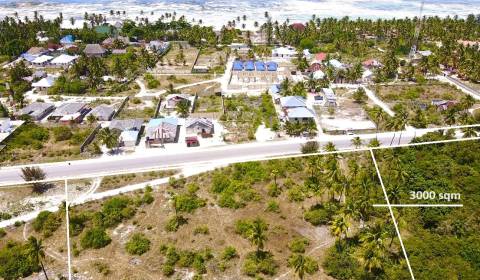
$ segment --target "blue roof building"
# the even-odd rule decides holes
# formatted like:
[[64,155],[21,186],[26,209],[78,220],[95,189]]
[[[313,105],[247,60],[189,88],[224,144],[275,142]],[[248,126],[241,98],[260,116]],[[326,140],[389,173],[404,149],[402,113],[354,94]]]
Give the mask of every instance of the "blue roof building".
[[266,63],[267,67],[267,70],[270,71],[277,71],[278,67],[278,64],[275,62],[270,61],[272,62],[268,62]]
[[31,55],[27,53],[25,53],[21,55],[25,60],[31,63],[32,62],[37,58],[37,56]]
[[315,117],[315,115],[313,111],[305,107],[295,107],[297,108],[292,108],[288,110],[287,114],[289,122],[290,121],[298,121],[310,119],[314,119]]
[[60,41],[61,44],[72,44],[74,43],[74,39],[73,35],[67,35],[63,37]]
[[233,62],[233,70],[236,71],[242,71],[244,69],[242,61],[237,60]]
[[264,71],[266,70],[266,66],[264,62],[260,61],[256,61],[255,63],[255,67],[257,71]]
[[245,64],[245,70],[248,71],[254,71],[255,69],[255,65],[253,61],[249,60],[250,61],[246,61]]
[[285,97],[281,97],[280,99],[280,103],[283,109],[284,108],[289,108],[306,107],[305,99],[303,97],[299,96],[287,96]]

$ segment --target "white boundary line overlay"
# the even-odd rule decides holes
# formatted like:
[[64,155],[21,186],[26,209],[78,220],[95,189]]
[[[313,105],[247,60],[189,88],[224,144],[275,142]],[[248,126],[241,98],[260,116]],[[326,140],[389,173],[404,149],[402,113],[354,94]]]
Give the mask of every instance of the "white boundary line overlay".
[[69,209],[68,190],[68,181],[69,180],[65,179],[65,198],[66,218],[66,227],[67,247],[67,253],[68,275],[68,279],[70,280],[72,279],[71,268],[71,261],[70,242],[69,223]]
[[454,208],[459,207],[463,207],[463,204],[389,204],[391,205],[385,204],[373,204],[373,207],[397,207],[401,208],[416,207],[450,207]]
[[386,200],[389,211],[393,221],[396,232],[398,236],[401,247],[406,260],[407,265],[411,276],[412,280],[415,280],[415,278],[409,261],[407,253],[402,240],[396,219],[395,219],[391,204],[390,204],[388,196],[381,176],[373,151],[373,149],[370,149],[371,156],[373,160],[376,171]]

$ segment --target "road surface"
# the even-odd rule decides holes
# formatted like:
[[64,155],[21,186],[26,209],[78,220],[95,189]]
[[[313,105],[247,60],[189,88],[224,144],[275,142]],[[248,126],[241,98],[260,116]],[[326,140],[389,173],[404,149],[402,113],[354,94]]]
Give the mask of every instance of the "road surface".
[[438,79],[441,80],[443,79],[451,84],[456,85],[459,89],[475,98],[476,100],[480,100],[480,92],[476,91],[476,90],[466,85],[456,78],[446,75],[444,76],[438,76]]
[[[47,175],[47,179],[53,180],[76,177],[80,178],[102,176],[114,173],[131,173],[155,169],[180,169],[184,167],[199,166],[216,164],[220,166],[228,163],[267,159],[273,157],[300,154],[301,144],[307,140],[298,139],[258,143],[250,143],[207,148],[185,148],[185,152],[177,153],[167,152],[160,149],[152,149],[152,152],[146,155],[122,155],[93,159],[65,162],[37,164]],[[13,166],[0,168],[0,185],[15,184],[23,182],[21,175],[21,166]],[[321,147],[331,140],[338,149],[352,149],[351,139],[356,136],[340,135],[336,136],[321,137],[319,140]],[[382,145],[389,146],[394,133],[389,132],[378,134],[378,138]],[[407,131],[402,134],[401,144],[409,143],[416,133],[412,131]],[[374,138],[375,134],[361,135],[365,143]],[[394,144],[398,144],[398,131],[395,135]]]

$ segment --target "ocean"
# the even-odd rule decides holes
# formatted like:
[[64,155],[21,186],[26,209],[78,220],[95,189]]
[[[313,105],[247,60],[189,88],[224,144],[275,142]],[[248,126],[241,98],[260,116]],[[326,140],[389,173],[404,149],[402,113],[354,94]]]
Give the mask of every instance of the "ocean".
[[[352,18],[390,18],[413,17],[419,15],[421,1],[415,0],[215,0],[122,0],[118,1],[106,0],[32,0],[28,1],[0,0],[0,18],[11,16],[16,12],[21,17],[32,16],[35,10],[46,18],[54,18],[62,11],[64,18],[73,17],[77,19],[83,18],[83,13],[101,13],[109,16],[109,10],[115,10],[126,11],[126,17],[131,18],[148,16],[150,20],[154,20],[166,12],[171,13],[175,12],[179,15],[185,15],[188,20],[196,20],[201,19],[205,25],[212,25],[218,28],[227,22],[246,15],[248,20],[239,22],[245,24],[247,28],[251,27],[255,21],[261,22],[265,21],[264,13],[267,11],[274,20],[282,21],[288,19],[292,22],[309,20],[314,14],[318,17],[341,17],[348,16]],[[424,15],[451,16],[465,17],[469,14],[474,13],[480,14],[480,0],[425,0]]]

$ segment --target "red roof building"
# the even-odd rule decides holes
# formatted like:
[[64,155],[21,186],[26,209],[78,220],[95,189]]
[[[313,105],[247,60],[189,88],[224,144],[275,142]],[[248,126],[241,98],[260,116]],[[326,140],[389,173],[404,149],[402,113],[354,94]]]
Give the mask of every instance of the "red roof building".
[[315,60],[318,62],[324,62],[322,61],[326,60],[327,54],[323,52],[319,53],[318,52],[315,56]]
[[305,26],[303,23],[294,23],[291,25],[289,26],[292,27],[294,30],[299,31],[304,31],[306,27]]
[[378,67],[380,67],[383,65],[377,60],[373,59],[369,59],[365,61],[361,64],[365,67],[368,68]]
[[315,72],[322,69],[322,65],[318,62],[315,62],[310,65],[308,70],[310,71],[308,72]]

